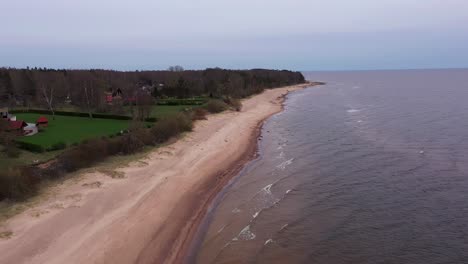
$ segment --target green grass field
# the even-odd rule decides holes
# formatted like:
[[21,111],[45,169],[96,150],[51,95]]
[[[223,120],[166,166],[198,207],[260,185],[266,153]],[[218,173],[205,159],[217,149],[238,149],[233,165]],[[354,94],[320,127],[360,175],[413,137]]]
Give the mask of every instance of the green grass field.
[[[190,109],[194,106],[180,105],[169,106],[165,105],[154,105],[151,110],[150,117],[154,118],[158,118],[158,119],[176,114],[186,109]],[[130,106],[126,106],[124,107],[125,111],[125,115],[131,116],[131,108]]]
[[[63,142],[69,145],[74,143],[78,143],[86,139],[94,138],[102,136],[107,136],[128,128],[129,121],[125,120],[101,119],[93,119],[81,117],[61,116],[57,115],[53,121],[52,116],[46,115],[46,117],[49,121],[48,127],[44,128],[44,131],[32,136],[19,138],[20,141],[32,143],[40,145],[46,148],[58,142]],[[17,120],[23,120],[30,123],[34,123],[42,114],[26,113],[17,114]]]

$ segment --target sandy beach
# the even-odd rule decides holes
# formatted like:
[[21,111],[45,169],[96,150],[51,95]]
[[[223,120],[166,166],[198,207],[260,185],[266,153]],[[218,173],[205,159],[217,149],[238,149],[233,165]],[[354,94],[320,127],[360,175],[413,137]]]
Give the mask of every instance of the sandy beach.
[[194,130],[172,144],[155,150],[143,160],[135,162],[124,168],[117,169],[123,177],[113,178],[99,172],[89,173],[78,179],[71,179],[55,187],[54,194],[44,201],[9,220],[1,229],[13,232],[10,239],[0,239],[0,263],[45,263],[52,264],[75,263],[181,263],[210,202],[229,180],[234,175],[255,155],[257,137],[264,119],[282,110],[282,102],[286,93],[311,85],[307,84],[267,90],[260,94],[243,101],[243,108],[241,112],[230,111],[209,116],[207,120],[198,121],[195,125]]

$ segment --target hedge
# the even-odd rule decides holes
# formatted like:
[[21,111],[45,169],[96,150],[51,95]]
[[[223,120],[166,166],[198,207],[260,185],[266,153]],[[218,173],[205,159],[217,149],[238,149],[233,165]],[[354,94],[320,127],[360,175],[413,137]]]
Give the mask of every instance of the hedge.
[[[120,120],[132,120],[132,117],[128,116],[117,115],[109,114],[102,114],[92,113],[93,118],[111,119]],[[13,114],[20,113],[35,113],[40,114],[51,115],[51,111],[47,110],[37,109],[32,109],[28,110],[13,110],[9,112]],[[80,117],[89,117],[89,113],[80,112],[60,111],[55,111],[55,115],[69,116]]]
[[[110,114],[106,114],[92,113],[93,118],[109,119],[120,120],[132,120],[133,118],[129,116],[116,115]],[[22,113],[34,113],[47,115],[51,115],[51,112],[49,110],[35,109],[32,109],[28,110],[13,110],[9,112],[13,114]],[[55,111],[55,115],[69,116],[80,117],[89,117],[89,113],[81,112],[59,111]],[[147,122],[156,122],[158,118],[148,118],[144,120]]]
[[19,148],[33,152],[36,152],[41,153],[45,151],[45,148],[42,146],[37,144],[26,142],[20,141],[16,141],[17,144]]

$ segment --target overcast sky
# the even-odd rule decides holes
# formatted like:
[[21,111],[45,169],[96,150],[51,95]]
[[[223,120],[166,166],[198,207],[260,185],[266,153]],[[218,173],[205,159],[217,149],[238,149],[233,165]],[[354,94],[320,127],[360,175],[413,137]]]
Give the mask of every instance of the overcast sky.
[[0,0],[1,11],[0,20],[0,66],[24,67],[29,66],[60,68],[100,68],[126,70],[149,69],[164,69],[177,64],[194,69],[218,66],[229,68],[267,68],[303,70],[380,69],[407,68],[445,68],[468,67],[468,0],[202,0],[33,0]]

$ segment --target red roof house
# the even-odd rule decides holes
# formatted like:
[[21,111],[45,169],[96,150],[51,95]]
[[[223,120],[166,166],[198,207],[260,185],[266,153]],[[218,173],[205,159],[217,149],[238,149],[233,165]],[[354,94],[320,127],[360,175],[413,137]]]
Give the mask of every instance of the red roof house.
[[13,121],[10,120],[9,122],[9,126],[8,130],[13,131],[18,131],[22,133],[23,129],[23,128],[27,126],[27,124],[26,122],[21,120]]
[[36,122],[37,125],[46,126],[48,126],[48,119],[46,117],[42,116],[38,118]]

